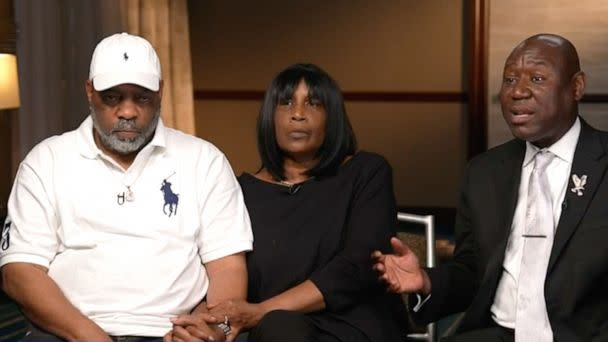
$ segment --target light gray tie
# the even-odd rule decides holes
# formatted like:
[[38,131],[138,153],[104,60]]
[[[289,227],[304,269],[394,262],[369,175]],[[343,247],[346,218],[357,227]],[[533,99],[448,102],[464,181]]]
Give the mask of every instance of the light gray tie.
[[547,315],[544,293],[544,287],[549,258],[553,242],[555,226],[552,205],[552,198],[547,176],[545,170],[556,155],[546,150],[541,150],[535,155],[534,166],[529,183],[526,216],[523,238],[524,244],[518,282],[518,288],[516,312],[515,337],[516,342],[532,341],[536,342],[553,341],[553,335]]

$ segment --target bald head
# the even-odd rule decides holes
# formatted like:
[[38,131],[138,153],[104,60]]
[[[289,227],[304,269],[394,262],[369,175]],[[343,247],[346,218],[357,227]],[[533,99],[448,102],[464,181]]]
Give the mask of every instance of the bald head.
[[503,115],[512,132],[515,137],[528,141],[540,147],[548,147],[560,139],[570,128],[578,115],[578,102],[583,95],[585,86],[585,75],[580,69],[579,57],[575,48],[571,42],[561,36],[552,34],[537,34],[526,39],[514,48],[505,63],[500,98]]
[[515,57],[516,58],[526,51],[540,49],[554,56],[559,65],[557,65],[561,76],[568,78],[581,71],[578,53],[574,45],[567,39],[559,35],[546,33],[540,33],[527,38],[515,47],[507,59],[507,63]]

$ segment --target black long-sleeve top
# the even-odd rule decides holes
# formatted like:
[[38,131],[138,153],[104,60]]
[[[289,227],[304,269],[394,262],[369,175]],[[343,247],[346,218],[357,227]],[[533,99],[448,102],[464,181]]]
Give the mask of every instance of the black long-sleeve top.
[[373,153],[359,152],[341,166],[335,175],[312,179],[290,187],[261,180],[247,173],[242,174],[239,178],[252,223],[254,238],[254,250],[247,255],[247,264],[249,277],[248,296],[249,302],[260,302],[283,292],[309,279],[318,287],[326,302],[326,309],[311,315],[317,327],[345,341],[403,341],[406,327],[405,309],[399,296],[388,294],[372,269],[371,252],[377,249],[385,252],[390,249],[389,242],[396,226],[396,209],[392,183],[392,171],[385,159]]

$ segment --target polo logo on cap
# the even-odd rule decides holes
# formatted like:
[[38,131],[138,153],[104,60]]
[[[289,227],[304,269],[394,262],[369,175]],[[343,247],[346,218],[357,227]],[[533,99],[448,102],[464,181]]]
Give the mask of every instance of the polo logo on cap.
[[126,52],[124,52],[123,57],[123,58],[126,62],[129,58],[129,57]]

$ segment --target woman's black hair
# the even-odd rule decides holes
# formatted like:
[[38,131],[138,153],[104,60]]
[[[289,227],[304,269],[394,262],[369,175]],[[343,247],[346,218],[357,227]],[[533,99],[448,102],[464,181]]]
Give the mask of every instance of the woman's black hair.
[[317,177],[335,173],[346,157],[355,153],[357,149],[356,139],[352,127],[346,114],[343,97],[338,85],[327,73],[317,66],[312,64],[294,64],[282,71],[274,78],[266,92],[257,123],[257,137],[258,149],[263,167],[277,180],[285,180],[283,164],[284,155],[277,144],[274,121],[275,111],[278,104],[292,98],[295,90],[302,80],[307,84],[309,97],[320,102],[325,110],[326,114],[326,129],[325,138],[317,153],[318,163],[312,168],[308,170],[308,176]]

